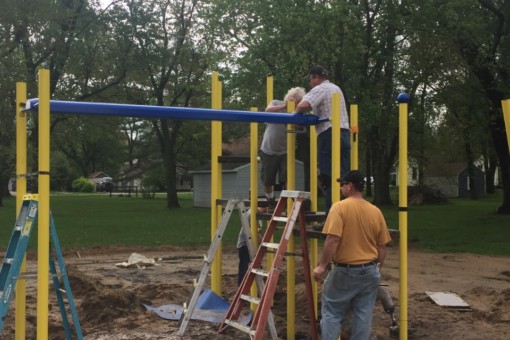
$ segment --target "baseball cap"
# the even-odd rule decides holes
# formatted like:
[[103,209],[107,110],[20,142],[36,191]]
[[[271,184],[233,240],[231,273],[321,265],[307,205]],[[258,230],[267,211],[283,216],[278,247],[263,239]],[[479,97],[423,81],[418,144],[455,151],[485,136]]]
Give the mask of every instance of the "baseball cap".
[[358,183],[363,184],[365,180],[364,181],[364,176],[361,171],[357,170],[353,170],[348,172],[345,176],[339,179],[337,179],[338,182],[345,183]]
[[310,68],[308,76],[313,75],[315,75],[323,77],[327,77],[328,75],[328,74],[327,70],[323,67],[319,65],[315,65]]

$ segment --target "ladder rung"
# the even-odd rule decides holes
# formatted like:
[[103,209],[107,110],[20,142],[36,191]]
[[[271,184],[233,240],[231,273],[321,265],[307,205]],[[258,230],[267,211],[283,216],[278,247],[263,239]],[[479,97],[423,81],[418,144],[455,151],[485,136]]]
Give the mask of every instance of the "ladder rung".
[[260,299],[256,297],[250,296],[245,294],[241,294],[240,298],[248,302],[254,303],[256,304],[260,304]]
[[22,229],[22,226],[15,226],[14,231],[22,231],[23,227]]
[[24,279],[36,279],[38,274],[36,273],[38,272],[23,272],[25,273],[21,273],[16,277],[13,276],[13,279],[19,280]]
[[261,269],[252,269],[251,272],[257,275],[268,277],[269,276],[269,272]]
[[225,323],[229,325],[242,331],[251,335],[255,335],[255,333],[256,331],[251,329],[250,327],[243,325],[238,322],[229,319],[225,319]]
[[288,219],[288,217],[284,216],[279,216],[281,217],[276,216],[271,219],[274,221],[287,223]]
[[299,191],[283,190],[280,195],[280,197],[300,198],[310,199],[311,195],[310,196],[310,192]]
[[8,265],[12,264],[13,260],[13,258],[5,258],[4,261],[5,264],[10,264]]
[[262,244],[261,245],[267,248],[278,249],[278,248],[280,244],[278,243],[262,242]]

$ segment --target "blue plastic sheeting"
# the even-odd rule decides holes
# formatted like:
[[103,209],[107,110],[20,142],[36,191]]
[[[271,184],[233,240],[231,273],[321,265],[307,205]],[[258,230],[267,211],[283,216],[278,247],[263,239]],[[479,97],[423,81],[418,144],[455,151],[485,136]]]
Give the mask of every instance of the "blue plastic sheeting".
[[[110,103],[80,102],[50,100],[50,112],[56,114],[73,114],[96,115],[127,117],[135,117],[151,119],[177,119],[198,120],[252,122],[267,123],[293,124],[300,125],[315,125],[321,122],[317,116],[309,114],[299,114],[277,113],[245,111],[229,110],[220,110],[196,108],[177,107],[142,105],[135,105]],[[25,110],[36,111],[38,107],[39,100],[36,98],[28,100]]]
[[[229,303],[210,290],[206,288],[199,297],[191,318],[193,320],[200,320],[217,324],[222,322],[229,307]],[[179,320],[183,311],[183,306],[181,305],[170,304],[157,307],[148,306],[144,304],[145,308],[150,311],[152,311],[162,318],[169,320]],[[251,319],[253,313],[249,312],[247,313],[242,313],[237,321],[245,325],[247,325]]]

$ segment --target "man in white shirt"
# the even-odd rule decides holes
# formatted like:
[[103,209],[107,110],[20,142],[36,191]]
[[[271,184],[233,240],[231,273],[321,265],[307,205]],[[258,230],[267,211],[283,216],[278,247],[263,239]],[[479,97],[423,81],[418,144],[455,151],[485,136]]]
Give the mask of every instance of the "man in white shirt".
[[[331,118],[332,112],[332,97],[333,93],[339,93],[341,97],[341,176],[344,176],[350,169],[350,138],[349,119],[346,106],[346,102],[343,93],[339,87],[328,80],[328,72],[321,66],[314,66],[310,69],[309,76],[309,80],[312,88],[303,98],[296,108],[296,113],[304,113],[311,110],[320,118]],[[332,165],[331,156],[332,146],[331,121],[329,120],[316,126],[317,134],[319,178],[320,184],[326,199],[326,215],[331,207],[331,179]]]

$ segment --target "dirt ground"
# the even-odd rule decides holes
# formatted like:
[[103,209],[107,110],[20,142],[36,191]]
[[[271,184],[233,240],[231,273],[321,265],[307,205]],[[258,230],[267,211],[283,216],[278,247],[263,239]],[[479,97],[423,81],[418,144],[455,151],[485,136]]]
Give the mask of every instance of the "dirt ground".
[[[192,282],[198,275],[204,262],[196,257],[207,254],[207,248],[179,248],[175,247],[147,248],[113,247],[81,250],[65,250],[64,256],[85,339],[233,339],[246,339],[246,335],[230,327],[225,334],[217,335],[217,325],[192,320],[184,337],[176,336],[177,322],[163,319],[143,307],[143,303],[156,307],[167,304],[181,304],[188,300],[193,289]],[[510,339],[510,258],[484,256],[468,254],[436,254],[409,250],[409,289],[408,310],[410,339]],[[383,272],[383,282],[389,289],[399,312],[399,247],[390,247]],[[237,281],[237,250],[232,247],[223,249],[223,291],[225,299],[231,298],[235,294]],[[274,311],[279,336],[286,339],[286,275],[282,275],[275,298]],[[438,306],[426,295],[425,291],[452,292],[457,294],[472,307],[469,311],[461,311]],[[36,285],[34,279],[28,282],[27,303],[27,339],[36,339]],[[50,296],[49,339],[65,339],[56,298],[52,290]],[[151,258],[166,258],[156,266],[143,269],[133,268],[117,268],[114,263],[125,262],[133,251]],[[390,318],[379,303],[374,313],[373,329],[378,339],[389,339]],[[300,271],[296,280],[296,310],[301,311],[306,310],[306,300]],[[1,339],[14,339],[14,334],[13,302],[5,320]],[[296,339],[306,339],[308,335],[308,324],[301,315],[306,313],[298,312],[296,319]],[[35,270],[35,261],[29,259],[28,264],[30,270]],[[295,264],[298,269],[300,261],[298,257]]]

